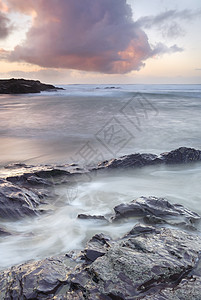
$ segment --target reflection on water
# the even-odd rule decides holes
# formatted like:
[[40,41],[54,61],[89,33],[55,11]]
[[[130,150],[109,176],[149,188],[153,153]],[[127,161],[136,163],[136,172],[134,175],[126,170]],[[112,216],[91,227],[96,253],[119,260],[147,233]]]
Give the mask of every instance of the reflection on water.
[[104,233],[116,238],[130,230],[137,221],[136,219],[132,219],[122,222],[113,224],[102,221],[98,221],[80,220],[76,218],[79,213],[84,213],[94,215],[104,215],[109,217],[113,212],[113,207],[123,202],[128,202],[140,196],[151,196],[164,197],[173,203],[179,203],[201,214],[200,202],[201,200],[200,185],[201,175],[201,164],[197,163],[183,166],[162,166],[146,167],[141,169],[126,171],[112,171],[107,174],[94,174],[92,181],[69,186],[65,185],[61,186],[55,186],[55,191],[58,195],[57,199],[51,200],[47,208],[52,210],[39,217],[30,219],[30,218],[15,222],[1,222],[0,226],[2,226],[14,235],[1,238],[0,248],[1,268],[7,267],[16,264],[32,259],[38,259],[63,253],[70,250],[82,248],[90,237],[97,233]]

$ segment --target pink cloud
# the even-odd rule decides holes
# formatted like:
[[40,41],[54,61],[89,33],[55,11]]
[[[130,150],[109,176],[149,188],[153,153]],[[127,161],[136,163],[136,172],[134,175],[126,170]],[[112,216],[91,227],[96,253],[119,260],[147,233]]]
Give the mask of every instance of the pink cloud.
[[25,42],[21,45],[18,45],[10,55],[10,60],[15,61],[22,61],[48,68],[63,68],[106,73],[125,73],[134,70],[138,70],[144,65],[144,61],[157,53],[150,47],[147,36],[137,23],[133,22],[131,9],[125,0],[36,0],[7,0],[8,8],[23,13],[33,15],[33,24],[27,35]]

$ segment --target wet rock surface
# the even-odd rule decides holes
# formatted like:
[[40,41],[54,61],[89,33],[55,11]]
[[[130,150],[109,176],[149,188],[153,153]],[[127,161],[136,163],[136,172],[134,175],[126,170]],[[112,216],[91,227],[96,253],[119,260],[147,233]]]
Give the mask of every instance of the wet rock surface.
[[53,199],[57,197],[54,191],[54,186],[62,184],[72,184],[74,175],[79,176],[83,171],[77,171],[75,166],[73,169],[71,166],[62,166],[59,168],[55,166],[28,166],[24,164],[15,164],[4,167],[5,169],[11,171],[12,175],[6,176],[0,180],[0,218],[5,219],[9,219],[13,220],[21,218],[28,216],[36,216],[46,211],[40,209],[40,205],[44,205],[49,203]]
[[191,211],[183,206],[179,204],[172,204],[164,198],[150,197],[141,197],[128,203],[123,203],[119,205],[114,208],[115,214],[112,218],[113,221],[118,220],[123,218],[134,217],[145,217],[143,219],[146,223],[157,224],[164,224],[164,223],[172,225],[179,225],[186,226],[191,228],[196,222],[200,221],[200,216],[196,213]]
[[46,259],[38,262],[31,262],[0,272],[0,281],[1,299],[109,299],[170,299],[200,299],[201,289],[200,247],[201,243],[201,238],[183,231],[167,228],[158,228],[137,224],[127,235],[115,241],[110,238],[103,235],[97,235],[92,238],[85,249],[76,255],[71,253],[59,257]]
[[161,154],[167,165],[168,164],[183,163],[187,163],[201,160],[201,151],[191,148],[181,147],[181,148],[174,150],[173,151]]
[[113,159],[109,161],[105,161],[105,162],[99,164],[99,167],[106,168],[126,168],[139,167],[156,164],[163,162],[161,161],[163,160],[156,155],[152,154],[141,154],[137,153],[135,154],[134,154],[123,156],[117,159]]
[[103,162],[99,163],[98,168],[101,169],[127,168],[141,167],[146,166],[160,164],[169,164],[188,163],[192,162],[201,161],[201,151],[191,148],[183,147],[181,147],[177,149],[170,152],[163,153],[160,155],[151,154],[147,153],[143,154],[137,153],[123,156],[117,159],[107,160]]
[[[179,299],[192,300],[200,300],[201,290],[201,237],[188,229],[196,229],[201,216],[180,205],[171,203],[165,199],[153,197],[141,197],[128,203],[122,203],[114,208],[114,214],[109,216],[79,214],[79,218],[83,220],[105,221],[116,223],[127,222],[128,218],[133,218],[133,222],[140,221],[133,229],[118,240],[114,240],[110,237],[102,234],[95,235],[87,244],[84,250],[67,253],[58,257],[47,258],[37,262],[29,262],[0,272],[0,299],[87,299],[92,300],[97,299],[106,300],[117,299],[124,300],[138,299],[175,300]],[[52,186],[63,184],[71,184],[75,178],[82,179],[80,176],[96,171],[102,171],[110,169],[135,168],[155,164],[189,163],[201,160],[201,151],[183,147],[158,156],[151,154],[133,154],[99,164],[96,168],[81,169],[76,165],[50,166],[28,166],[22,163],[7,166],[5,170],[12,173],[0,179],[0,218],[15,220],[29,216],[34,217],[41,213],[40,205],[47,203],[54,196]],[[3,226],[0,230],[1,239],[10,234]]]
[[[139,167],[155,164],[189,163],[201,160],[201,151],[190,148],[183,147],[167,153],[164,153],[159,156],[152,154],[133,154],[101,163],[95,168],[80,168],[76,165],[50,166],[30,166],[20,163],[6,166],[5,170],[10,170],[12,175],[7,176],[3,179],[0,179],[0,201],[1,205],[0,210],[0,216],[3,218],[16,218],[33,215],[37,215],[39,212],[38,208],[40,204],[45,202],[42,199],[55,196],[51,189],[54,185],[67,183],[68,184],[73,181],[72,178],[77,178],[81,181],[81,176],[92,174],[95,171],[102,171],[110,169],[119,169]],[[166,202],[157,200],[157,205],[161,206],[160,212],[152,209],[151,206],[146,208],[141,203],[141,207],[135,202],[115,208],[115,215],[114,219],[118,219],[120,217],[126,217],[133,216],[138,214],[144,217],[144,221],[154,224],[168,222],[160,217],[163,210],[167,220],[171,211],[170,204],[166,204],[166,209],[164,206]],[[88,216],[84,215],[79,218],[86,219],[98,219],[106,220],[105,216]],[[187,225],[187,220],[189,227],[195,220],[195,216],[191,217],[190,215],[184,219],[184,225]],[[122,211],[117,212],[119,208]],[[180,208],[177,205],[177,210]],[[153,201],[155,200],[153,199],[148,202]]]
[[93,215],[83,214],[79,214],[78,217],[79,219],[86,220],[96,220],[107,221],[107,220],[104,216],[100,215]]
[[32,191],[25,188],[21,188],[5,180],[1,179],[0,180],[0,217],[3,219],[9,219],[13,220],[21,218],[27,216],[33,216],[38,214],[38,210],[37,209],[39,205],[42,201],[43,196],[40,193],[36,192],[32,192]]
[[57,90],[62,89],[49,84],[44,84],[37,80],[38,81],[33,80],[17,79],[11,78],[13,79],[5,80],[0,80],[0,94],[18,94],[35,93],[39,93],[42,91],[46,91]]
[[48,299],[48,295],[51,294],[53,295],[55,291],[61,284],[66,282],[68,272],[71,268],[66,266],[66,257],[59,257],[61,258],[47,259],[42,261],[31,263],[24,264],[17,267],[13,267],[9,270],[3,271],[0,276],[0,291],[1,299]]
[[171,204],[167,199],[161,198],[151,196],[149,197],[141,197],[134,200],[128,203],[122,203],[114,207],[114,214],[109,217],[101,215],[92,215],[80,214],[76,217],[83,220],[100,220],[110,222],[117,222],[122,221],[126,222],[128,218],[133,218],[140,221],[144,222],[145,224],[156,225],[162,225],[166,224],[192,230],[196,230],[196,225],[200,222],[201,218],[198,214],[186,208],[182,205],[178,204]]
[[4,228],[0,227],[0,236],[8,236],[11,234]]

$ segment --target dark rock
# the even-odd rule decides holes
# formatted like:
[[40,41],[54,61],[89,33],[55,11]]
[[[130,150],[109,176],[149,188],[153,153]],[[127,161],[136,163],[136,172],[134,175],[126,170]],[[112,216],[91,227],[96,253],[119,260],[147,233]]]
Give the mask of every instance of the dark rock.
[[93,215],[79,214],[78,217],[79,219],[88,220],[99,220],[108,221],[104,216],[98,215]]
[[87,249],[84,254],[85,256],[86,261],[92,263],[90,262],[94,262],[97,258],[102,256],[105,255],[105,252],[96,251],[96,250]]
[[109,237],[103,234],[96,234],[90,239],[86,246],[85,250],[92,250],[103,253],[106,253],[108,249],[109,248],[111,247],[112,239]]
[[0,217],[3,219],[18,219],[27,216],[31,216],[38,215],[38,207],[41,202],[41,199],[40,194],[35,193],[32,191],[25,188],[22,188],[7,181],[2,179],[0,179]]
[[27,183],[29,183],[31,185],[35,186],[39,185],[46,186],[51,186],[51,182],[42,178],[35,176],[37,175],[33,175],[26,178],[27,179]]
[[[71,255],[48,259],[37,262],[32,262],[11,268],[0,273],[0,287],[2,299],[69,299],[122,299],[126,300],[153,299],[163,299],[167,300],[180,299],[200,299],[201,289],[201,269],[200,250],[201,238],[197,236],[178,230],[166,228],[156,229],[154,227],[137,224],[127,235],[120,239],[114,241],[101,235],[97,235],[89,242],[88,247],[85,251],[85,259],[78,262],[73,259]],[[100,243],[100,249],[96,251],[92,248],[94,244],[94,242],[97,248]],[[79,255],[83,258],[83,251]],[[102,249],[107,243],[107,248]]]
[[76,164],[60,166],[53,166],[49,165],[45,166],[28,166],[24,164],[12,164],[5,167],[14,171],[19,169],[21,174],[13,175],[6,178],[9,181],[15,184],[23,186],[38,185],[47,185],[55,184],[55,181],[51,179],[58,178],[57,184],[63,183],[63,179],[73,177],[78,175],[81,182],[83,176],[90,177],[90,174],[101,170],[116,169],[138,168],[140,167],[158,164],[186,163],[201,160],[201,151],[190,148],[183,147],[172,151],[167,153],[164,153],[159,156],[152,154],[134,154],[123,156],[117,159],[113,159],[109,161],[105,161],[101,163],[96,167],[91,168],[87,169],[79,168]]
[[67,183],[69,176],[73,177],[75,173],[71,173],[64,168],[58,169],[53,166],[41,166],[37,167],[22,165],[20,163],[19,169],[15,167],[10,166],[12,170],[13,175],[9,176],[5,179],[0,179],[0,217],[8,219],[17,219],[21,218],[25,216],[32,216],[37,215],[43,211],[39,209],[41,204],[48,204],[46,202],[57,198],[54,187],[58,184]]
[[134,217],[145,217],[146,222],[153,224],[168,223],[172,225],[178,225],[178,221],[181,222],[181,221],[188,226],[188,225],[192,225],[196,222],[200,220],[200,216],[196,213],[189,210],[178,204],[172,204],[165,199],[161,198],[153,197],[142,197],[127,203],[118,205],[114,208],[115,214],[112,218],[112,220],[118,220],[123,218]]
[[153,233],[158,234],[160,231],[159,230],[152,226],[149,226],[141,224],[136,224],[132,229],[132,230],[125,235],[125,237],[132,236],[139,236],[143,234],[152,234],[150,233],[155,234]]
[[[87,299],[91,300],[116,299],[124,300],[139,299],[163,299],[167,300],[190,299],[200,299],[201,291],[201,237],[179,230],[137,224],[131,231],[116,241],[102,234],[95,235],[87,244],[84,250],[76,256],[67,254],[58,258],[51,258],[36,262],[31,262],[0,272],[0,294],[2,299]],[[64,178],[81,175],[75,169],[73,175],[68,168],[63,166],[57,167],[44,166],[38,167],[19,165],[11,168],[15,175],[0,180],[0,218],[17,219],[29,215],[38,215],[39,206],[44,196],[39,191],[42,187],[47,191],[51,185],[62,183]],[[140,218],[148,224],[168,224],[192,229],[200,219],[199,215],[177,204],[172,204],[163,198],[149,197],[142,197],[125,204],[120,204],[114,208],[115,214],[111,220],[116,221],[130,217]],[[133,154],[109,161],[103,162],[97,169],[140,167],[155,164],[187,163],[200,160],[200,150],[188,148],[181,148],[158,156],[150,154]],[[79,218],[88,219],[106,220],[105,216],[93,216],[81,214]],[[81,170],[82,174],[88,173],[94,170]],[[0,228],[0,234],[6,234],[6,230]],[[22,174],[17,174],[18,168],[22,168]]]
[[135,168],[152,165],[161,164],[169,164],[188,163],[197,161],[201,161],[201,151],[191,148],[182,147],[177,149],[170,152],[164,153],[160,155],[150,154],[142,153],[144,154],[137,153],[123,156],[119,158],[115,159],[107,160],[98,164],[97,168],[92,169],[94,170],[103,169],[127,168]]
[[26,164],[22,163],[13,163],[15,164],[11,163],[13,164],[9,164],[3,167],[6,169],[14,169],[25,168],[28,166]]
[[31,80],[20,79],[16,79],[12,78],[14,79],[4,80],[0,80],[0,94],[18,94],[35,93],[39,93],[42,91],[49,91],[53,90],[55,91],[64,88],[59,88],[49,84],[44,84],[39,81]]
[[71,175],[71,173],[65,170],[53,168],[49,170],[48,169],[46,170],[42,170],[34,172],[34,176],[35,175],[42,178],[50,178],[54,177],[61,176]]
[[7,230],[1,227],[0,230],[0,236],[7,236],[11,235]]
[[148,165],[152,165],[161,163],[163,161],[157,155],[151,154],[142,154],[136,153],[138,154],[134,154],[123,156],[117,159],[113,159],[109,161],[105,161],[99,164],[98,167],[101,168],[125,168],[142,167]]
[[106,87],[103,89],[120,89],[120,87],[116,87],[112,86],[110,87]]
[[50,299],[50,295],[54,295],[56,291],[61,285],[66,283],[68,272],[72,269],[65,264],[69,259],[65,257],[61,257],[53,259],[49,258],[42,261],[36,262],[32,262],[25,264],[20,265],[16,267],[12,267],[10,270],[4,271],[0,274],[0,289],[1,299]]
[[201,152],[200,150],[196,150],[192,148],[181,147],[177,149],[170,152],[165,153],[161,154],[161,155],[164,160],[166,164],[187,163],[191,162],[200,161],[201,159]]
[[[56,183],[56,179],[62,178],[68,176],[75,175],[64,169],[58,169],[53,166],[49,166],[29,167],[27,165],[26,169],[22,169],[19,175],[12,175],[7,177],[6,180],[13,183],[17,185],[28,187],[31,186],[35,186],[37,187],[41,185],[44,186],[50,186]],[[63,183],[62,180],[58,180],[58,183]]]
[[[199,257],[200,242],[200,238],[180,231],[162,228],[156,233],[153,231],[145,232],[135,237],[131,236],[118,241],[110,247],[104,256],[98,258],[89,266],[73,275],[71,282],[75,283],[76,289],[83,293],[83,296],[87,295],[88,299],[107,299],[102,297],[109,297],[108,299],[142,299],[146,295],[154,297],[160,295],[160,292],[168,288],[173,292],[176,287],[179,295],[179,289],[183,290],[180,284],[182,280],[191,281],[190,272],[197,267],[196,263]],[[192,286],[190,290],[185,290],[186,296],[196,292]],[[201,290],[200,286],[197,286],[196,294],[199,294]],[[164,299],[175,299],[170,297]]]

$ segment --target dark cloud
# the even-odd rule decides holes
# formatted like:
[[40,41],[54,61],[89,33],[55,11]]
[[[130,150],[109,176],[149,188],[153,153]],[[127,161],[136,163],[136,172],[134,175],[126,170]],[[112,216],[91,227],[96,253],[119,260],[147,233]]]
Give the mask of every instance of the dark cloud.
[[12,30],[12,25],[11,27],[10,21],[5,14],[0,11],[0,39],[4,39],[9,35]]
[[176,46],[169,48],[158,44],[156,48],[150,46],[147,35],[141,28],[138,23],[135,23],[132,18],[132,12],[130,7],[125,0],[39,0],[7,0],[8,9],[34,15],[33,24],[27,35],[25,42],[21,45],[18,45],[10,55],[10,60],[15,61],[23,61],[41,66],[47,68],[63,68],[106,73],[125,73],[134,70],[138,70],[144,66],[144,61],[156,54],[167,53],[178,51]]

